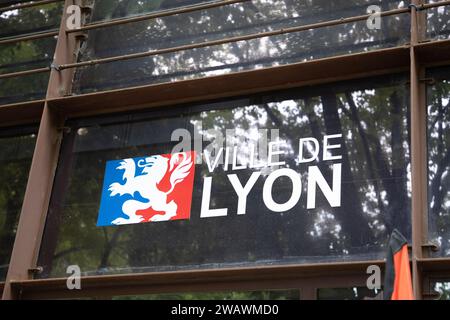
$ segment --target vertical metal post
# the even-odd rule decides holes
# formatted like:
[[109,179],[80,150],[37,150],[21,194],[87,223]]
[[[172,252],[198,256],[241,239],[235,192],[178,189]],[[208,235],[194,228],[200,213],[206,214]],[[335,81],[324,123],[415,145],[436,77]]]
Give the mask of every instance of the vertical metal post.
[[312,284],[310,281],[306,281],[302,286],[300,290],[300,300],[317,300],[317,289],[314,282]]
[[[427,201],[427,178],[426,135],[426,108],[425,85],[419,80],[424,78],[424,68],[421,67],[419,58],[415,49],[415,45],[419,43],[424,32],[424,19],[419,16],[422,14],[412,7],[411,18],[411,45],[410,50],[411,68],[410,72],[411,110],[411,166],[412,200],[412,267],[414,294],[416,299],[422,299],[422,274],[417,260],[423,257],[423,253],[422,246],[426,240],[427,222],[426,224]],[[422,0],[415,0],[412,4],[420,5]]]
[[[32,270],[36,268],[36,263],[39,251],[44,227],[57,164],[64,120],[62,116],[55,110],[49,107],[47,99],[66,95],[70,89],[74,70],[59,71],[53,68],[50,75],[45,104],[41,120],[23,203],[15,240],[2,299],[13,299],[18,298],[17,294],[11,290],[11,281],[22,280],[33,278]],[[67,6],[74,4],[72,0],[66,0],[64,6],[54,58],[54,65],[75,62],[76,39],[74,34],[66,35]]]

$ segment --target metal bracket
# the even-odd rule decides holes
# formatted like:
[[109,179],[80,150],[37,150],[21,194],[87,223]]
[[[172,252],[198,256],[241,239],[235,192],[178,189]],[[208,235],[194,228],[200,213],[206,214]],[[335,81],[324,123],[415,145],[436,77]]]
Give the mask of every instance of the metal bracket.
[[34,268],[29,268],[28,271],[29,273],[34,274],[39,274],[43,272],[43,268],[42,266],[38,266]]
[[425,300],[440,300],[442,294],[433,290],[432,292],[423,292],[422,295]]
[[75,36],[76,40],[81,41],[86,41],[88,37],[88,34],[85,32],[76,32],[74,36]]
[[50,66],[50,70],[51,69],[58,71],[58,72],[61,71],[60,66],[54,63],[53,62]]
[[84,5],[80,6],[81,11],[83,14],[87,14],[91,13],[93,9],[93,5]]
[[94,2],[93,1],[81,0],[75,0],[74,3],[75,5],[79,6],[81,10],[92,10],[94,6]]
[[62,127],[58,127],[57,130],[58,131],[63,133],[66,134],[70,133],[72,129],[71,127],[63,126]]
[[436,80],[433,78],[423,78],[418,80],[421,82],[424,82],[430,85],[432,85],[436,83]]
[[416,11],[421,11],[426,9],[423,6],[423,5],[416,6],[418,5],[415,4],[410,4],[409,3],[408,8],[412,10],[413,7],[415,10]]
[[424,249],[428,249],[432,251],[432,252],[436,252],[439,251],[440,248],[438,244],[430,242],[426,243],[425,243],[420,246]]

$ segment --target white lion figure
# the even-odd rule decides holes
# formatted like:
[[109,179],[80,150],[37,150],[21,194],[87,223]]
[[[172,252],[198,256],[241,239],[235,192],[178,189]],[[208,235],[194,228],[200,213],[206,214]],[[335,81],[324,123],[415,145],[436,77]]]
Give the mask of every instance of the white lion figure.
[[[147,202],[132,200],[125,201],[122,206],[122,211],[129,219],[117,218],[111,222],[116,225],[138,223],[145,219],[141,216],[136,215],[136,211],[151,208],[156,211],[164,212],[164,214],[158,214],[153,216],[149,221],[167,221],[177,215],[178,205],[173,201],[167,202],[167,197],[174,189],[175,185],[184,180],[188,175],[193,164],[190,154],[184,152],[172,154],[170,160],[159,155],[148,157],[143,160],[138,161],[138,167],[143,167],[142,175],[135,176],[136,167],[134,159],[124,159],[116,169],[125,170],[123,177],[126,183],[122,184],[116,182],[109,185],[110,196],[129,194],[133,197],[135,192],[139,192],[142,197],[148,200]],[[161,181],[167,172],[168,167],[171,174],[170,179],[170,190],[166,192],[161,191],[158,187],[158,183]]]

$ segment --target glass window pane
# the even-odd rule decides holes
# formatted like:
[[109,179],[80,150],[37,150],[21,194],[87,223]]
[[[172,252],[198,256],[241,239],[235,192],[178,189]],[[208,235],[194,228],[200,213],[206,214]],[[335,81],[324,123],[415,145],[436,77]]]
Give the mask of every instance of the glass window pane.
[[2,7],[7,6],[13,5],[25,2],[29,2],[29,0],[0,0],[0,4]]
[[28,70],[44,67],[48,67],[51,63],[53,58],[53,54],[56,44],[56,38],[45,38],[31,41],[23,41],[12,44],[2,45],[0,48],[0,74],[10,73],[12,72]]
[[0,105],[26,101],[43,99],[45,98],[46,92],[49,76],[49,72],[48,72],[31,75],[2,79],[0,81]]
[[6,276],[20,212],[27,181],[36,138],[36,127],[27,127],[8,130],[0,130],[0,180],[2,183],[0,186],[0,281],[4,280]]
[[[311,60],[343,54],[355,53],[396,46],[408,42],[409,15],[383,17],[383,21],[388,31],[368,30],[365,21],[312,30],[238,42],[135,59],[79,68],[75,76],[74,92],[83,93],[151,83],[169,82],[186,79],[190,79],[287,64]],[[87,46],[84,56],[87,61],[98,54],[108,56],[133,52],[135,47],[139,45],[139,52],[146,51],[155,45],[139,38],[135,29],[131,29],[134,37],[126,41],[126,47],[115,32],[114,37],[108,36],[101,38],[90,38],[94,46]],[[170,46],[170,39],[157,42],[157,46]],[[185,42],[190,40],[182,39],[173,41]],[[152,35],[145,39],[154,39]],[[99,39],[105,39],[106,44]],[[219,35],[211,34],[214,38]],[[267,28],[273,28],[270,24]],[[207,35],[202,37],[211,37]]]
[[[439,40],[448,39],[450,36],[450,5],[445,5],[447,6],[443,6],[427,9],[427,37],[435,40]],[[438,1],[426,1],[431,3],[440,2]]]
[[[366,1],[358,5],[336,6],[310,6],[300,1],[293,2],[289,1],[252,1],[170,16],[149,20],[90,30],[80,60],[87,60],[172,47],[258,33],[336,19],[365,14],[368,6]],[[384,37],[389,38],[399,31],[387,33],[391,28],[389,19],[383,19],[384,32],[369,32],[368,28],[359,28],[353,29],[354,25],[348,25],[343,28],[334,30],[343,37],[344,33],[357,33],[353,38],[362,40],[367,34],[380,38]],[[338,35],[325,37],[319,30],[311,31],[315,36],[329,41],[320,41],[316,39],[317,43],[337,42]],[[313,34],[307,38],[313,43]],[[393,5],[386,3],[386,10]],[[406,28],[408,23],[404,21]],[[405,29],[401,31],[409,31]]]
[[438,301],[439,300],[450,300],[450,282],[440,281],[438,281],[434,283],[432,287],[433,287],[434,291],[438,293],[439,295]]
[[[53,30],[58,30],[64,1],[57,2],[44,5],[6,11],[0,13],[0,38],[3,39],[19,37],[25,35]],[[55,37],[45,37],[45,38],[7,43],[0,46],[0,74],[4,74],[49,67],[52,62],[57,41]],[[44,98],[48,82],[49,72],[3,79],[0,80],[0,104],[5,104],[40,99]],[[9,0],[7,4],[11,4]]]
[[427,101],[428,109],[428,177],[429,227],[429,236],[431,241],[435,242],[439,245],[439,249],[436,255],[443,256],[450,256],[450,136],[449,132],[450,124],[450,68],[446,67],[429,71],[429,76],[436,80],[433,84],[428,85]]
[[[255,12],[269,15],[264,18],[270,18],[272,14],[278,14],[283,11],[285,15],[291,15],[294,17],[302,17],[304,21],[320,18],[330,20],[333,16],[338,18],[365,14],[369,5],[380,5],[384,11],[404,6],[404,2],[400,0],[386,0],[381,3],[376,0],[360,0],[334,1],[331,3],[324,0],[298,0],[294,1],[290,0],[252,0],[252,8],[251,12]],[[118,0],[94,0],[94,9],[90,19],[93,23],[102,20],[107,20],[148,13],[162,11],[203,4],[221,2],[217,0],[159,0],[150,2],[137,0],[124,1]],[[248,4],[245,3],[223,6],[225,11],[232,7],[245,8]],[[242,10],[240,16],[246,19],[253,19],[253,15]]]
[[137,295],[117,296],[113,297],[113,300],[297,300],[300,298],[300,294],[299,290],[266,290],[262,291],[236,291],[224,292],[180,293],[169,293],[151,294]]
[[322,288],[317,290],[317,299],[320,300],[381,300],[383,299],[382,295],[382,291],[378,290],[370,290],[366,287],[351,287],[347,288]]
[[[344,54],[354,53],[402,45],[409,42],[409,28],[410,14],[381,18],[381,29],[369,29],[366,21],[231,43],[105,64],[79,68],[76,75],[74,92],[83,93],[153,83],[168,82],[281,65]],[[87,41],[83,46],[79,57],[81,61],[156,50],[282,29],[325,21],[366,14],[370,5],[380,5],[383,11],[405,6],[403,1],[369,1],[365,0],[335,1],[331,6],[329,1],[301,1],[279,0],[273,1],[257,0],[155,19],[92,30],[88,31]],[[104,6],[97,0],[93,16],[100,12],[121,12],[120,16],[129,10],[133,11],[149,6],[147,2],[130,1],[125,3],[121,1],[112,6]],[[166,1],[151,2],[156,6],[171,7],[184,5],[201,1]],[[150,4],[151,11],[155,8]]]
[[92,13],[91,20],[92,22],[96,22],[104,20],[108,20],[148,13],[180,8],[183,7],[208,3],[219,2],[212,0],[163,0],[145,1],[133,0],[129,1],[113,0],[94,0],[94,9]]
[[[409,93],[406,76],[391,76],[308,88],[206,104],[134,114],[82,120],[68,123],[72,130],[65,135],[38,264],[44,267],[43,277],[65,276],[67,265],[78,264],[84,274],[102,274],[316,262],[376,259],[384,257],[385,245],[392,228],[398,228],[406,237],[410,237]],[[285,165],[301,175],[301,197],[291,207],[276,213],[263,196],[263,189],[268,175],[278,170],[272,167],[224,171],[223,166],[210,173],[206,161],[195,166],[190,220],[115,226],[97,226],[106,162],[111,160],[169,154],[177,143],[171,140],[172,131],[185,128],[196,143],[201,143],[199,136],[220,132],[225,136],[225,129],[236,130],[237,136],[228,140],[231,145],[242,146],[240,162],[248,162],[251,156],[251,146],[266,136],[275,139],[277,133],[285,145]],[[322,142],[326,134],[342,134],[342,204],[332,207],[321,191],[317,191],[317,203],[307,210],[308,171],[311,164],[298,162],[299,138],[311,137]],[[237,214],[239,200],[227,174],[236,173],[241,181],[248,181],[251,175],[261,172],[248,196],[245,214]],[[205,177],[212,178],[209,205],[211,209],[225,208],[227,215],[213,218],[201,218]],[[291,182],[285,177],[273,183],[272,195],[274,203],[285,203],[293,191]],[[105,190],[106,204],[114,206],[108,212],[116,216],[107,221],[107,225],[127,220],[121,213],[124,197],[111,198]],[[334,165],[321,161],[312,161],[330,184]],[[156,212],[150,210],[141,213],[150,220]],[[188,200],[179,202],[183,208]],[[203,148],[210,144],[204,140]]]
[[8,11],[0,12],[0,38],[12,37],[30,33],[41,32],[59,28],[60,21],[63,5],[63,1],[44,5],[12,10]]

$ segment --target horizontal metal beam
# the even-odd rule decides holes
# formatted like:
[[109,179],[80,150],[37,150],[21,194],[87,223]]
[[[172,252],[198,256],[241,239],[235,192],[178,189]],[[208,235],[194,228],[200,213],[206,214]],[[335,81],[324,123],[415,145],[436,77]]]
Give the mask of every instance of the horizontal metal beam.
[[390,48],[325,58],[279,66],[275,66],[261,69],[241,71],[220,75],[162,83],[144,85],[57,98],[48,100],[49,106],[57,109],[67,117],[77,117],[135,110],[145,108],[158,107],[237,96],[317,84],[405,71],[409,69],[409,45],[400,47]]
[[420,268],[422,268],[422,271],[427,272],[441,273],[445,271],[448,276],[450,273],[450,257],[436,257],[434,258],[423,258],[417,259],[417,262]]
[[225,0],[223,1],[217,1],[204,4],[194,5],[180,8],[145,14],[124,18],[120,18],[88,24],[79,28],[67,30],[66,33],[70,33],[90,30],[100,28],[107,27],[129,23],[137,22],[170,16],[186,13],[209,9],[230,5],[232,4],[249,2],[251,0]]
[[53,30],[30,34],[23,35],[15,37],[5,38],[0,38],[0,45],[2,45],[20,42],[22,41],[26,41],[39,39],[58,36],[59,31],[56,29]]
[[413,45],[414,48],[420,63],[428,67],[450,64],[450,39],[445,39],[447,40],[429,41]]
[[8,127],[27,124],[32,123],[38,123],[40,120],[45,101],[46,100],[32,100],[34,101],[29,101],[4,105],[0,105],[0,127]]
[[0,13],[3,12],[20,9],[43,5],[53,3],[59,2],[63,2],[65,0],[42,0],[40,1],[32,1],[23,3],[19,3],[17,4],[4,7],[0,7]]
[[[187,50],[213,46],[236,42],[256,39],[266,37],[304,31],[321,28],[339,25],[354,22],[362,21],[366,20],[372,16],[370,13],[365,15],[357,16],[346,18],[311,24],[274,30],[260,33],[253,33],[248,35],[232,37],[223,39],[202,42],[174,47],[143,52],[91,60],[68,64],[64,64],[57,67],[60,70],[106,63],[133,59],[158,55],[177,52]],[[402,8],[381,12],[380,16],[390,16],[410,12],[410,8]]]
[[82,290],[67,290],[67,278],[42,279],[18,281],[11,281],[12,290],[20,293],[19,299],[72,296],[92,296],[106,294],[110,296],[121,294],[132,294],[138,292],[184,292],[188,290],[222,290],[226,287],[231,288],[245,287],[249,283],[258,283],[265,287],[269,283],[279,282],[307,279],[318,277],[324,278],[327,273],[332,279],[341,276],[360,275],[366,280],[366,266],[373,265],[384,266],[384,261],[380,260],[373,261],[363,261],[332,263],[304,264],[300,265],[268,266],[233,268],[180,271],[145,273],[137,274],[90,276],[80,278]]

